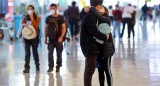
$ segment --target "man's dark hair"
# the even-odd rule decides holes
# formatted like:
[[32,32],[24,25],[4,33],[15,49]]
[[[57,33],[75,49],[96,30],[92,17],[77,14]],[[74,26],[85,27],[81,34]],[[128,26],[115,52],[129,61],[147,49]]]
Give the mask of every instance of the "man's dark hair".
[[50,7],[55,6],[57,9],[57,5],[55,4],[51,4]]
[[99,5],[102,5],[103,1],[104,0],[90,0],[90,2],[91,6],[97,7],[95,6]]
[[116,3],[116,7],[119,7],[118,3],[117,5]]
[[128,4],[128,6],[133,6],[130,4]]
[[112,6],[109,6],[109,9],[112,9]]
[[72,3],[72,6],[75,6],[76,4],[76,2],[74,0]]

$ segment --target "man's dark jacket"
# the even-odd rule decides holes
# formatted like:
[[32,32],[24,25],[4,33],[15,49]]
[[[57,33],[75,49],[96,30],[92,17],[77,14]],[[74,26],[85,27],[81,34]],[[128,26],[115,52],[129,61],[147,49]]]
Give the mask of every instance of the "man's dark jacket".
[[83,9],[81,13],[80,12],[81,22],[81,26],[80,41],[80,45],[83,53],[86,58],[88,55],[97,55],[99,54],[99,50],[98,45],[93,37],[94,36],[99,39],[105,41],[107,39],[106,35],[102,34],[99,30],[98,32],[97,25],[98,17],[96,17],[96,15],[90,12],[89,13],[85,13]]

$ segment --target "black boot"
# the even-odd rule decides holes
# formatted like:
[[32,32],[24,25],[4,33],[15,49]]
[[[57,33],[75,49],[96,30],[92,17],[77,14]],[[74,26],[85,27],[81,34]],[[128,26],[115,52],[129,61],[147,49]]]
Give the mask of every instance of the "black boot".
[[56,72],[60,72],[60,67],[56,67]]
[[40,71],[39,65],[37,68],[36,66],[36,71]]
[[23,71],[23,73],[29,73],[31,71],[29,69],[25,68]]
[[49,68],[47,72],[52,72],[53,70],[53,68]]

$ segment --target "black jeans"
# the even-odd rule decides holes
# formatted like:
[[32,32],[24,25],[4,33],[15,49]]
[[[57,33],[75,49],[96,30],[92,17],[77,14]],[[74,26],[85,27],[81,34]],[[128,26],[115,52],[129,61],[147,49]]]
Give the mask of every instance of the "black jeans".
[[125,26],[127,22],[128,28],[128,38],[130,38],[130,30],[132,26],[132,22],[131,18],[124,18],[122,19],[123,27],[121,37],[123,37]]
[[30,40],[24,39],[25,45],[25,67],[26,69],[30,69],[30,65],[29,67],[30,61],[30,54],[31,56],[30,47],[32,46],[33,55],[35,62],[36,68],[39,67],[40,63],[39,65],[39,60],[38,49],[37,51],[38,48],[39,40],[38,36],[36,39],[32,39]]
[[[70,23],[71,29],[70,27],[71,31],[71,35],[73,39],[73,35],[76,36],[77,36],[78,30],[78,19],[72,18],[70,18]],[[75,29],[74,27],[75,25]]]
[[97,55],[90,55],[86,57],[85,66],[84,79],[84,86],[91,86],[92,81],[92,77],[95,71],[95,67],[96,63]]
[[111,63],[111,57],[107,58],[103,58],[105,59],[99,58],[97,60],[100,65],[100,67],[98,69],[99,76],[99,80],[100,86],[104,86],[105,76],[106,75],[108,85],[106,86],[112,86],[112,74],[110,69]]
[[132,24],[132,26],[130,32],[131,33],[132,31],[133,35],[133,39],[135,36],[134,28],[135,24]]
[[63,48],[63,44],[58,42],[52,42],[54,43],[49,43],[48,46],[48,52],[49,50],[48,55],[49,68],[53,68],[54,66],[54,61],[53,56],[54,48],[56,48],[57,54],[57,66],[58,68],[62,66],[62,54]]

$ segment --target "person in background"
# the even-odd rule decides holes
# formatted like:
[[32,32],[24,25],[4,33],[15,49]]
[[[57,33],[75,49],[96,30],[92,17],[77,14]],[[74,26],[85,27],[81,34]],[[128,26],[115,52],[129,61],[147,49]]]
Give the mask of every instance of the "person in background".
[[[135,19],[136,15],[136,11],[134,10],[132,14],[130,15],[132,15],[132,19],[130,20],[132,20],[132,24],[130,32],[131,33],[132,31],[133,35],[133,41],[135,36],[134,27],[136,23],[136,17]],[[136,9],[136,8],[135,4],[133,7]]]
[[127,4],[129,5],[125,7],[122,15],[122,20],[123,26],[121,35],[121,39],[123,37],[125,26],[127,22],[128,28],[128,39],[130,39],[130,31],[132,27],[132,15],[131,15],[135,10],[136,12],[136,7],[135,9],[132,5],[131,7],[131,4]]
[[0,39],[3,39],[4,35],[4,32],[1,28],[0,30]]
[[[75,37],[75,39],[78,40],[78,35],[77,37],[78,29],[79,15],[79,9],[80,8],[76,7],[76,3],[74,0],[72,3],[72,7],[69,7],[68,13],[69,17],[69,21],[70,25],[71,29],[70,27],[71,31],[71,36],[73,41],[73,39],[74,35]],[[74,27],[75,25],[75,29]]]
[[48,16],[46,20],[45,35],[45,44],[48,44],[48,56],[49,68],[47,72],[52,72],[53,70],[54,64],[54,60],[53,56],[54,48],[56,48],[57,54],[57,61],[56,72],[59,72],[60,70],[61,65],[62,67],[62,58],[63,44],[62,44],[66,31],[66,27],[65,23],[64,16],[57,14],[57,5],[55,4],[51,4],[50,7],[52,14],[53,15]]
[[147,6],[147,2],[145,2],[145,5],[141,8],[142,12],[142,15],[141,20],[144,20],[144,22],[147,18],[147,13],[149,9]]
[[110,19],[111,21],[111,26],[113,23],[113,16],[112,12],[113,10],[112,6],[109,6],[109,11],[108,9]]
[[119,7],[119,5],[116,5],[115,8],[116,9],[112,11],[113,17],[113,36],[115,39],[116,35],[116,30],[118,30],[118,31],[119,39],[121,35],[120,32],[120,23],[122,20],[122,12]]
[[152,13],[153,19],[152,17],[153,23],[156,23],[158,21],[156,20],[157,14],[156,16],[157,8],[155,4],[152,11]]
[[64,12],[64,14],[63,14],[65,18],[66,24],[66,25],[67,30],[69,26],[69,14],[68,16],[69,6]]
[[29,40],[24,38],[25,48],[25,66],[24,66],[25,68],[23,72],[24,73],[29,73],[30,71],[30,65],[29,67],[30,61],[30,53],[31,55],[30,47],[32,47],[33,55],[35,62],[36,67],[36,71],[39,71],[40,70],[39,65],[40,65],[39,63],[39,59],[38,50],[37,52],[39,41],[39,36],[38,38],[39,34],[39,29],[40,17],[37,16],[34,9],[34,6],[30,5],[27,7],[27,15],[23,18],[22,23],[23,24],[25,24],[24,28],[25,27],[30,27],[27,25],[33,25],[33,26],[35,29],[37,37],[35,39],[31,39]]

